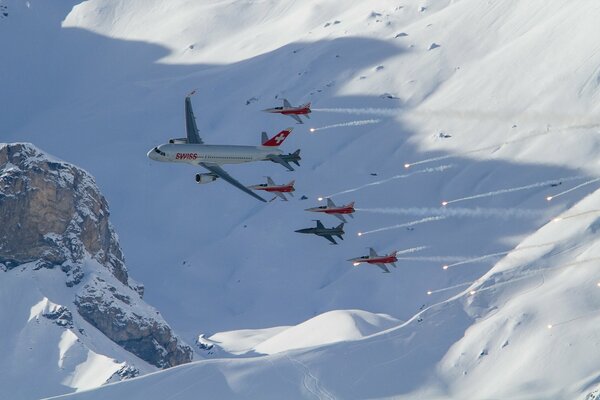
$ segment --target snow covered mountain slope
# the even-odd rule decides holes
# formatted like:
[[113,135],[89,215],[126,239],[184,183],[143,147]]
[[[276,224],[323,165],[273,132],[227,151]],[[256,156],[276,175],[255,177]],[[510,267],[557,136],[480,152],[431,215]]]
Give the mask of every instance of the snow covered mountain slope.
[[[51,157],[30,144],[0,144],[0,297],[0,315],[2,338],[0,346],[0,398],[28,399],[92,388],[110,382],[191,361],[193,351],[181,342],[157,312],[142,300],[143,287],[129,278],[116,236],[108,220],[108,207],[90,175],[74,166]],[[28,384],[33,379],[36,385]]]
[[[592,263],[576,280],[533,276],[514,281],[503,265],[519,261],[515,279],[523,277],[531,265],[552,268],[587,258],[586,249],[594,247],[594,196],[579,201],[597,188],[598,165],[599,5],[594,1],[374,1],[368,2],[302,1],[93,1],[56,4],[40,1],[21,2],[8,0],[9,16],[0,21],[0,40],[7,63],[0,63],[3,88],[0,104],[7,111],[0,130],[10,140],[29,140],[92,171],[108,198],[133,274],[147,285],[147,297],[188,341],[226,331],[294,326],[331,310],[355,309],[384,314],[409,322],[387,332],[352,342],[246,360],[211,360],[111,386],[89,396],[138,389],[157,378],[166,392],[180,386],[180,399],[197,395],[200,375],[215,377],[213,394],[255,397],[308,396],[318,386],[339,397],[434,396],[438,397],[582,397],[596,384],[593,367],[574,346],[555,353],[545,346],[578,341],[593,350],[595,338],[585,327],[595,319],[596,280]],[[293,119],[259,112],[286,97],[293,103],[313,102],[310,124],[298,125],[283,149],[302,149],[303,165],[292,174],[273,164],[227,167],[228,172],[249,185],[272,175],[276,182],[296,179],[297,194],[309,200],[261,204],[222,182],[200,187],[193,184],[194,168],[151,164],[144,156],[149,148],[183,134],[182,97],[193,88],[199,89],[193,101],[201,133],[207,143],[256,144],[263,129],[270,133],[292,124]],[[303,211],[328,194],[337,202],[356,201],[357,217],[346,225],[346,241],[331,247],[322,239],[292,232],[312,224],[313,216]],[[354,269],[346,259],[364,254],[368,245],[382,252],[403,249],[398,269],[387,275],[365,265]],[[506,371],[520,354],[528,354],[520,372]],[[566,321],[566,313],[579,320],[547,330],[548,320]],[[591,213],[546,225],[559,214]],[[497,282],[504,284],[471,296],[468,291]],[[501,384],[475,385],[476,377],[491,377]],[[518,245],[525,247],[496,262]],[[323,218],[324,225],[338,224],[333,218]],[[532,301],[527,290],[546,301]],[[570,373],[558,376],[567,364]],[[548,273],[559,278],[560,268]]]
[[199,342],[210,350],[216,347],[230,353],[237,355],[245,354],[252,351],[261,354],[271,354],[343,341],[356,340],[390,328],[399,324],[399,321],[389,316],[381,314],[375,314],[358,310],[335,310],[317,316],[294,327],[279,327],[256,330],[244,330],[218,333],[208,338],[199,338]]

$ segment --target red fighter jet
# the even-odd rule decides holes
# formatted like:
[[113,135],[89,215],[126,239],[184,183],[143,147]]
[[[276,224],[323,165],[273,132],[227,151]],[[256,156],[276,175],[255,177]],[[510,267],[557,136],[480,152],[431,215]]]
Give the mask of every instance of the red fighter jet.
[[345,223],[347,222],[343,215],[343,214],[347,214],[349,217],[354,218],[352,214],[355,212],[354,206],[354,202],[348,203],[350,204],[340,206],[336,206],[333,201],[329,198],[327,198],[327,205],[323,206],[315,207],[304,210],[306,211],[315,212],[319,212],[332,215],[336,217]]
[[394,267],[396,267],[397,256],[396,258],[397,251],[394,251],[387,255],[377,255],[376,251],[372,248],[369,248],[369,255],[350,259],[348,261],[352,261],[354,266],[358,266],[362,263],[372,264],[376,265],[384,271],[384,273],[390,273],[390,271],[385,264],[390,264]]
[[271,113],[278,113],[283,115],[287,115],[295,119],[299,124],[304,124],[300,117],[300,115],[304,115],[307,118],[309,118],[311,104],[310,102],[300,106],[295,107],[291,105],[287,99],[283,99],[283,107],[276,107],[263,110],[263,111]]
[[266,177],[268,182],[265,184],[261,184],[249,186],[250,189],[258,190],[262,190],[268,192],[273,193],[277,196],[269,201],[273,201],[276,197],[280,197],[282,200],[287,201],[287,199],[283,193],[287,193],[293,197],[292,191],[293,193],[295,190],[294,185],[295,181],[293,180],[287,184],[283,185],[277,185],[270,177]]

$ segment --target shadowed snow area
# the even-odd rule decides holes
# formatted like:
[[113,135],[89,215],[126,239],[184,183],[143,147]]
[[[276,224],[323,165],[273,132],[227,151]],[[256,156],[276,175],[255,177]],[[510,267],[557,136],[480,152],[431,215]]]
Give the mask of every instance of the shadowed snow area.
[[[146,285],[146,298],[189,344],[203,334],[196,362],[66,397],[82,399],[309,398],[469,398],[584,398],[598,389],[600,282],[598,245],[600,117],[600,4],[593,0],[408,1],[283,1],[101,0],[61,2],[3,0],[10,14],[1,20],[0,106],[6,113],[0,124],[1,141],[28,141],[91,172],[107,199],[131,275]],[[296,198],[263,204],[222,181],[196,186],[193,167],[155,163],[145,157],[148,149],[184,134],[183,97],[196,87],[192,101],[201,137],[208,144],[259,144],[261,130],[272,134],[290,125],[295,129],[281,148],[287,153],[301,148],[302,163],[292,174],[273,162],[224,167],[233,177],[250,186],[270,175],[277,183],[296,179]],[[338,205],[356,201],[357,215],[345,225],[346,237],[337,247],[313,235],[299,235],[293,231],[314,225],[315,215],[304,211],[329,194]],[[366,263],[354,268],[347,259],[367,254],[369,246],[384,254],[400,249],[398,267],[387,274]],[[303,126],[286,117],[259,111],[280,105],[283,97],[295,105],[312,102],[313,112]],[[322,215],[324,226],[338,225],[338,219]]]

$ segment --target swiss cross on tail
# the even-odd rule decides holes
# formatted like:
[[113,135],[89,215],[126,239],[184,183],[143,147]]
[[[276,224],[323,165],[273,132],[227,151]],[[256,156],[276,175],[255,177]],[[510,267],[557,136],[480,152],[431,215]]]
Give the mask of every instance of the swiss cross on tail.
[[288,128],[284,130],[283,130],[270,139],[262,143],[262,146],[271,147],[277,147],[281,145],[288,135],[292,132],[293,128]]

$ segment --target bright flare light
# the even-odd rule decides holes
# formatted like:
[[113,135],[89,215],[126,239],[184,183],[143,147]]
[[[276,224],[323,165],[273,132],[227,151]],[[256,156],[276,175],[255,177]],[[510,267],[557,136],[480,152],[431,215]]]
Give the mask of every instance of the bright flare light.
[[548,329],[552,329],[553,327],[553,325],[552,324],[548,324],[547,327]]
[[362,236],[363,233],[362,232],[358,232],[357,234],[358,236]]
[[553,196],[550,196],[546,197],[547,202],[548,201],[551,201],[553,198]]
[[318,201],[323,201],[323,197],[318,197]]
[[309,130],[311,133],[316,131],[316,129],[314,128],[310,128]]
[[599,283],[598,281],[597,286],[600,287],[600,282]]
[[405,166],[404,167],[407,169],[412,165],[408,163],[407,163],[403,165]]
[[555,218],[551,221],[556,222],[560,221],[564,218],[559,217]]
[[473,295],[477,292],[475,290],[471,290],[469,293],[471,295]]
[[441,206],[445,206],[449,203],[447,201],[443,201],[441,204],[443,205]]
[[442,268],[445,270],[446,270],[450,267],[448,265],[444,265]]
[[355,262],[354,261],[353,266],[358,266],[361,264],[359,262]]
[[427,295],[431,295],[432,293],[432,291],[427,291]]

